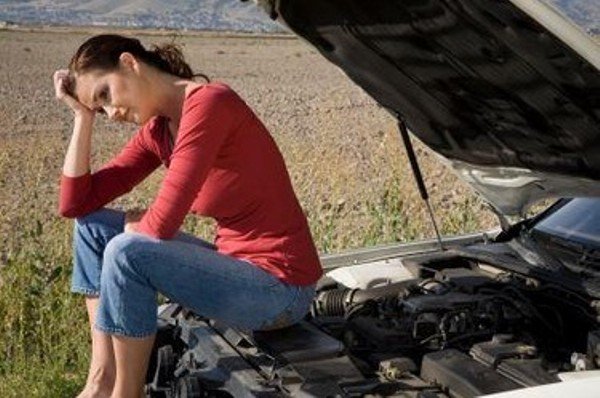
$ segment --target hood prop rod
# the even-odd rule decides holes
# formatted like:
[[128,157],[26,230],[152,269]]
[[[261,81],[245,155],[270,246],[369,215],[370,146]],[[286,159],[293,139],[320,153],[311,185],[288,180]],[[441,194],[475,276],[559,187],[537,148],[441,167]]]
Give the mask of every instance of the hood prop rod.
[[437,240],[442,251],[445,250],[442,242],[441,237],[429,199],[429,197],[420,169],[406,125],[403,119],[398,114],[398,124],[400,132],[405,148],[411,167],[416,182],[422,199],[425,203],[436,234]]

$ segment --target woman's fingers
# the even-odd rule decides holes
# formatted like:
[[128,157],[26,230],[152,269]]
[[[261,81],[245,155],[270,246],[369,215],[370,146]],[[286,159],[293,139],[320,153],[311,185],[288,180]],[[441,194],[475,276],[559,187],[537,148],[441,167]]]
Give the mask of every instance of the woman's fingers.
[[61,69],[54,72],[53,79],[55,91],[55,97],[67,105],[76,113],[90,115],[90,116],[95,113],[73,97],[71,90],[72,84],[72,77],[67,69]]
[[56,98],[60,100],[69,95],[67,89],[68,84],[70,79],[68,70],[62,69],[64,70],[59,70],[55,71],[53,78]]

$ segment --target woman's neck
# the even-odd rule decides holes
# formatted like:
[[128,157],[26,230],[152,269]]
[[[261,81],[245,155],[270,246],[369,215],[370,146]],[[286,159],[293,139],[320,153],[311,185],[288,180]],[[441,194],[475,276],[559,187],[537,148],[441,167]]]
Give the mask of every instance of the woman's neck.
[[165,73],[154,68],[150,67],[145,73],[152,88],[152,97],[156,99],[155,106],[157,114],[164,117],[168,120],[168,126],[175,142],[182,112],[183,104],[188,93],[200,84],[190,80]]
[[188,80],[164,73],[158,73],[157,79],[154,82],[155,97],[157,100],[157,110],[160,115],[165,117],[169,120],[170,124],[178,126],[187,90],[186,89],[188,85],[193,82]]
[[186,94],[186,88],[191,81],[160,71],[152,67],[146,67],[145,74],[146,80],[151,91],[148,93],[153,99],[155,115],[163,117],[167,119],[169,130],[174,143],[176,141],[179,123]]

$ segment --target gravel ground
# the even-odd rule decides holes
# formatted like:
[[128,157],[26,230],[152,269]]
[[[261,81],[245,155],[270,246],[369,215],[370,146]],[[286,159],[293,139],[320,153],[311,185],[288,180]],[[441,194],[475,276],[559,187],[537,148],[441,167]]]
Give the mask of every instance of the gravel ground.
[[[391,123],[391,117],[377,107],[374,101],[348,80],[336,67],[332,66],[306,44],[294,38],[268,37],[220,37],[212,35],[172,36],[143,34],[138,36],[146,45],[174,41],[182,45],[187,59],[195,71],[207,74],[211,79],[225,82],[234,88],[262,118],[275,135],[295,135],[302,139],[314,139],[326,131],[339,133],[341,139],[350,130],[364,130]],[[0,116],[3,121],[0,131],[2,136],[52,129],[62,129],[71,122],[68,110],[57,105],[53,98],[51,75],[54,70],[65,66],[76,49],[90,34],[46,31],[30,32],[0,31],[1,54],[0,67]],[[355,117],[360,108],[362,117]]]

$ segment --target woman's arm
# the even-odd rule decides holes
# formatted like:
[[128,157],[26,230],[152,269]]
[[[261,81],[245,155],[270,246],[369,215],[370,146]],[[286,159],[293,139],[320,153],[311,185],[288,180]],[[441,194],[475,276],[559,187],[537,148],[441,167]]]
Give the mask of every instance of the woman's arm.
[[78,177],[89,172],[90,168],[90,156],[91,138],[95,116],[95,111],[91,110],[82,104],[69,93],[70,79],[68,70],[59,70],[54,73],[54,85],[56,98],[70,107],[74,115],[74,124],[72,136],[65,156],[63,168],[63,175],[70,177]]
[[80,103],[68,93],[68,71],[62,70],[55,72],[54,78],[56,97],[70,107],[74,114],[74,124],[73,133],[65,156],[61,180],[59,204],[59,214],[65,217],[77,217],[85,215],[105,205],[114,199],[128,192],[161,164],[159,157],[146,146],[144,142],[151,139],[152,129],[157,127],[156,123],[150,123],[143,127],[129,142],[117,156],[94,173],[90,173],[90,163],[91,141],[95,112],[89,109]]
[[[59,213],[66,217],[78,217],[87,214],[100,208],[120,196],[130,191],[161,164],[159,156],[147,147],[146,143],[152,139],[153,128],[157,128],[157,123],[149,123],[138,131],[123,148],[120,153],[99,169],[93,173],[87,172],[73,178],[63,173],[61,180],[59,207]],[[80,153],[77,153],[71,164],[77,165],[77,159]]]
[[94,118],[83,115],[75,115],[73,131],[71,138],[65,157],[63,167],[63,175],[70,177],[78,177],[90,172],[90,162],[91,140]]

